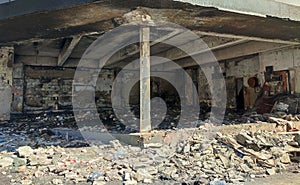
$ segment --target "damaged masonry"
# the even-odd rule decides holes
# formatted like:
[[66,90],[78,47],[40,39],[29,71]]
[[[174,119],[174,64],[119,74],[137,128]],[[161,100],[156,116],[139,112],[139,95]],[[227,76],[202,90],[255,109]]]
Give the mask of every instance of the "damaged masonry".
[[0,131],[0,184],[22,185],[39,184],[199,184],[219,185],[232,184],[299,184],[300,160],[300,6],[296,1],[270,0],[234,1],[230,3],[223,0],[208,1],[176,0],[117,0],[74,0],[69,1],[3,0],[0,4]]

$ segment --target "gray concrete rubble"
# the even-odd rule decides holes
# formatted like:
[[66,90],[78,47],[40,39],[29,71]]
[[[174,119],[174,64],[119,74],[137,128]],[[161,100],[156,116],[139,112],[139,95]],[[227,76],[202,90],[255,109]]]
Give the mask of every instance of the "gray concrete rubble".
[[146,148],[142,148],[123,144],[117,140],[113,140],[109,144],[97,145],[92,145],[85,147],[73,147],[69,148],[57,146],[32,147],[26,146],[17,147],[15,151],[2,151],[0,155],[0,166],[2,175],[6,176],[10,184],[124,184],[172,184],[176,183],[191,184],[241,184],[246,181],[255,183],[254,179],[260,177],[264,177],[287,171],[299,172],[299,139],[297,134],[283,134],[283,132],[257,130],[251,131],[232,127],[231,130],[235,130],[235,135],[221,129],[217,132],[209,132],[205,129],[194,129],[193,133],[186,139],[178,139],[181,135],[172,135],[172,138],[166,137],[166,140],[178,140],[177,144],[150,145]]

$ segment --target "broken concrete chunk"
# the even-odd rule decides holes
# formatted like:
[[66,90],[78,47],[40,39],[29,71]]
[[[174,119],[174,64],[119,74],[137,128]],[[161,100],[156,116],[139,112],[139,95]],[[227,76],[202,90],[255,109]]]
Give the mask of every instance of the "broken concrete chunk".
[[240,165],[241,169],[246,173],[250,172],[252,170],[248,167],[249,166],[243,163],[241,164]]
[[300,144],[300,134],[297,134],[296,136],[295,134],[294,141],[298,143],[298,147]]
[[236,137],[236,141],[240,144],[244,146],[247,146],[249,144],[254,144],[254,139],[249,135],[248,134],[245,130],[242,130]]
[[53,179],[52,182],[52,184],[56,185],[60,185],[64,183],[63,182],[62,179]]
[[149,172],[147,169],[141,168],[139,169],[138,169],[134,177],[138,182],[141,182],[145,180],[145,179],[152,180],[153,178],[153,177]]
[[24,147],[19,147],[17,150],[19,156],[21,157],[25,157],[26,158],[30,156],[34,153],[34,150],[29,146],[22,146]]
[[14,161],[11,157],[5,157],[1,159],[0,160],[0,166],[3,167],[7,167],[12,165]]
[[110,141],[111,146],[116,150],[120,149],[121,147],[122,149],[122,146],[119,140],[112,140],[114,141]]
[[32,185],[32,181],[30,180],[22,180],[21,183],[23,185]]
[[268,175],[272,175],[276,174],[276,172],[275,168],[270,168],[272,169],[267,169],[266,172]]
[[188,143],[184,146],[183,153],[187,153],[191,151],[190,150],[191,148],[189,143]]
[[126,185],[136,185],[138,182],[135,180],[131,180],[129,181],[124,181],[123,184]]
[[290,158],[288,153],[283,153],[280,157],[280,161],[285,164],[287,164],[291,162]]
[[14,162],[13,163],[15,167],[24,166],[27,164],[27,160],[24,158],[14,158]]

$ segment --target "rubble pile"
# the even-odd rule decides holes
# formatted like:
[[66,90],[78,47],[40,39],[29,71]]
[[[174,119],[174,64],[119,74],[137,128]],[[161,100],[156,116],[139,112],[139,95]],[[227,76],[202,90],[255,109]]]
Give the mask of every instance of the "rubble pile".
[[1,173],[7,177],[11,184],[96,184],[136,184],[140,183],[147,184],[174,184],[175,182],[181,184],[236,184],[256,178],[275,174],[287,170],[297,164],[292,162],[296,156],[300,151],[299,144],[299,136],[292,134],[278,134],[273,132],[259,131],[253,133],[243,130],[238,135],[233,135],[217,133],[213,136],[197,129],[188,140],[182,140],[175,145],[152,145],[151,147],[141,148],[128,145],[123,145],[117,140],[111,141],[110,144],[76,148],[65,148],[57,146],[53,146],[41,147],[34,149],[28,146],[19,147],[15,152],[2,151],[0,155],[0,163]]

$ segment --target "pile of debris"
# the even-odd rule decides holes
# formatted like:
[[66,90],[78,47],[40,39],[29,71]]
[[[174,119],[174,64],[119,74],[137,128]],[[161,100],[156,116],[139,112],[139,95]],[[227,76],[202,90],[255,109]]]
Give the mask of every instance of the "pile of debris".
[[88,184],[104,184],[108,183],[117,184],[127,184],[127,185],[140,183],[157,184],[174,184],[175,182],[189,184],[223,184],[238,183],[251,180],[257,177],[263,177],[285,171],[298,164],[291,161],[297,161],[297,156],[300,152],[299,146],[300,142],[299,135],[295,134],[279,134],[274,132],[258,131],[253,133],[243,130],[238,134],[234,135],[215,133],[214,135],[197,130],[186,140],[182,140],[175,145],[156,145],[146,148],[141,148],[128,145],[123,145],[117,140],[111,141],[109,145],[102,145],[79,148],[64,148],[57,146],[40,147],[36,149],[26,146],[20,147],[14,152],[2,152],[0,155],[0,165],[2,174],[6,176],[12,184],[69,184],[73,183]]

